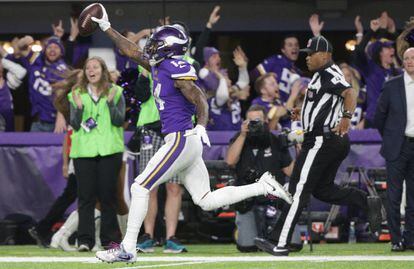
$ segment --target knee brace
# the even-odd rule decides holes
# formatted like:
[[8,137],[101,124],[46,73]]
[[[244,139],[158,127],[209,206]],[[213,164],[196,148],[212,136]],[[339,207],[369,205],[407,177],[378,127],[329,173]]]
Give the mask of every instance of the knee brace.
[[150,195],[149,194],[150,191],[136,182],[134,182],[131,186],[131,196],[141,197],[145,197]]

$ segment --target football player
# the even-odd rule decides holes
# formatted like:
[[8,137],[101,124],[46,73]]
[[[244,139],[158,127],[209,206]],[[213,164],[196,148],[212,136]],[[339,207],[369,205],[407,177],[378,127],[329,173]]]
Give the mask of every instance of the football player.
[[[166,181],[174,175],[181,173],[184,185],[189,192],[195,204],[199,205],[203,210],[212,210],[222,206],[232,204],[247,198],[260,195],[273,195],[292,203],[292,198],[274,178],[270,173],[266,173],[255,183],[249,185],[237,187],[229,186],[211,192],[210,187],[208,172],[202,158],[203,143],[210,147],[210,142],[205,128],[208,118],[208,106],[205,95],[194,82],[197,78],[194,67],[182,59],[188,49],[189,39],[187,35],[177,27],[167,25],[157,29],[148,40],[143,54],[138,46],[124,37],[118,32],[112,28],[105,10],[101,4],[103,12],[102,18],[91,17],[123,53],[151,72],[154,81],[153,86],[153,92],[160,115],[162,127],[162,132],[165,136],[165,143],[151,159],[145,169],[135,180],[131,187],[131,201],[126,234],[120,245],[106,251],[97,251],[96,256],[101,260],[107,262],[126,262],[130,263],[136,261],[136,243],[138,234],[148,208],[149,193],[153,188]],[[191,117],[196,112],[198,124],[194,128]]]

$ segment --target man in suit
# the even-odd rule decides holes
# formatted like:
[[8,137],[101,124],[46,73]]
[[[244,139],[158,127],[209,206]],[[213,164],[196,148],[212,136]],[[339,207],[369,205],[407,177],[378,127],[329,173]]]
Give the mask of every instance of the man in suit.
[[[414,249],[414,48],[412,47],[405,51],[403,57],[404,73],[386,82],[383,87],[382,93],[379,99],[375,117],[375,123],[383,138],[381,153],[386,160],[386,166],[388,175],[387,184],[387,197],[388,201],[387,212],[388,223],[391,235],[392,246],[391,251],[403,251],[406,249]],[[400,208],[402,193],[402,188],[404,179],[406,181],[407,193],[407,203],[405,217],[405,231],[401,235],[400,224]]]

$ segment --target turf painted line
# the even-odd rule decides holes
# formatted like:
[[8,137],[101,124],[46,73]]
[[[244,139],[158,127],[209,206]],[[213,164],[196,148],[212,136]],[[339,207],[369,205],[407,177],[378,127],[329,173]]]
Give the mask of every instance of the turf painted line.
[[[139,256],[137,262],[213,262],[258,262],[281,261],[308,261],[321,262],[344,261],[414,261],[414,256],[294,256],[288,257],[284,256],[280,257],[270,256],[212,256],[208,257],[196,256],[177,256],[173,257],[169,256],[149,257],[145,257]],[[100,261],[94,257],[0,257],[0,262],[19,263],[23,262],[28,263],[32,262],[35,263],[68,262],[100,263]]]
[[177,263],[163,264],[147,265],[132,267],[126,267],[114,268],[117,269],[135,269],[150,268],[169,267],[175,266],[190,265],[198,264],[213,263],[217,261],[199,261],[197,262],[185,262]]

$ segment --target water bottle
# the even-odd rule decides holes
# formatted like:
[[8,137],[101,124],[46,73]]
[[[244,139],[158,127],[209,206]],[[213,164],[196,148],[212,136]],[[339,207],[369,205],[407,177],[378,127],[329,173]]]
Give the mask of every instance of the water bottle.
[[355,221],[351,221],[350,224],[349,230],[349,234],[348,243],[352,244],[355,243],[356,243],[356,236],[355,225]]

